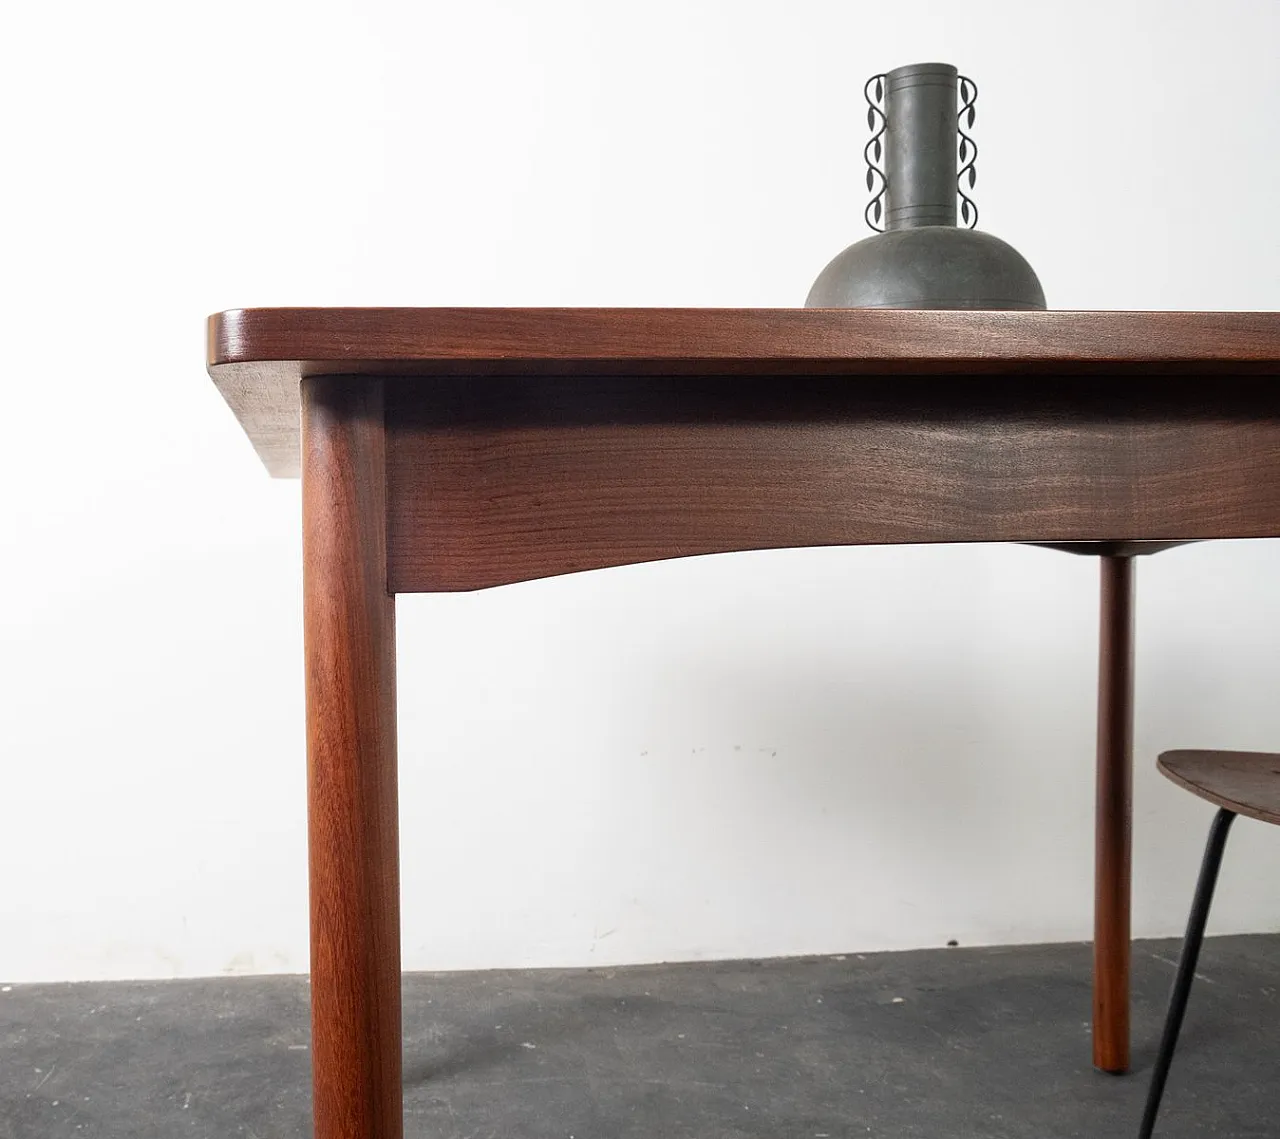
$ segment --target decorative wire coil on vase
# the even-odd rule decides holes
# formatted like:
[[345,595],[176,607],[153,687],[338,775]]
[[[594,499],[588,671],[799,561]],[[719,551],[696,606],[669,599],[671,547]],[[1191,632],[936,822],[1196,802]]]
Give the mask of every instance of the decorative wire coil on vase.
[[933,63],[904,66],[869,79],[865,89],[871,138],[866,144],[867,188],[874,193],[863,215],[876,234],[846,248],[827,265],[810,290],[805,307],[871,307],[876,308],[1026,310],[1046,308],[1043,290],[1033,269],[1015,248],[993,235],[977,230],[977,207],[969,194],[976,182],[977,146],[966,132],[975,121],[976,85],[951,65]]

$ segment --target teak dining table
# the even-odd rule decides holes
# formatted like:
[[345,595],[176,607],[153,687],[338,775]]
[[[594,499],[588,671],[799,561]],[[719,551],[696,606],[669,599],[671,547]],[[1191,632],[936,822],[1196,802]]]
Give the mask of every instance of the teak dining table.
[[[297,308],[230,310],[208,320],[208,370],[272,476],[301,476],[310,874],[313,1088],[316,1139],[388,1139],[402,1135],[394,598],[397,593],[465,590],[658,559],[769,548],[888,543],[1019,542],[1098,550],[1117,566],[1156,544],[1280,534],[1280,313],[894,311],[890,310]],[[1132,576],[1113,569],[1103,577],[1119,627],[1103,625],[1097,789],[1094,1062],[1107,1071],[1128,1067],[1131,743]]]

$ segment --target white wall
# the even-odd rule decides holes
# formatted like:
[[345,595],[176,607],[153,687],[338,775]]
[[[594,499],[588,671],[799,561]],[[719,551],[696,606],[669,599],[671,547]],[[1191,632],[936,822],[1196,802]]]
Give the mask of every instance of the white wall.
[[[22,5],[7,15],[4,43],[4,424],[0,474],[0,977],[13,980],[305,970],[306,934],[297,483],[269,481],[202,371],[203,316],[222,307],[270,304],[797,305],[826,259],[861,233],[864,76],[908,61],[951,59],[979,81],[980,204],[985,225],[1025,251],[1057,308],[1280,308],[1278,5],[1273,0],[925,1],[902,10],[851,2],[415,3],[410,0],[229,0],[206,6],[125,0],[122,4]],[[1096,563],[1023,547],[782,551],[635,567],[466,595],[407,597],[399,603],[405,967],[595,963],[1082,938],[1089,934]],[[1157,749],[1192,744],[1280,748],[1280,544],[1230,543],[1171,552],[1141,566],[1135,931],[1169,935],[1181,925],[1209,809],[1152,774]],[[1225,874],[1217,930],[1280,929],[1280,834],[1242,823]]]

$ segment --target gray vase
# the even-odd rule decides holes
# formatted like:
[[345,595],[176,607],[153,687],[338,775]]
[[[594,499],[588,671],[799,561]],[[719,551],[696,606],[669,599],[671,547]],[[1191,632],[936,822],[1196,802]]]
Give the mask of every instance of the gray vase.
[[974,187],[976,147],[963,128],[973,123],[976,88],[951,65],[933,63],[901,67],[868,81],[868,121],[874,133],[867,145],[868,189],[878,190],[866,210],[867,223],[876,229],[883,215],[884,230],[847,248],[827,265],[810,290],[805,307],[860,307],[926,309],[1045,309],[1044,293],[1034,270],[1012,246],[993,235],[958,225],[958,202],[965,222],[976,225],[977,209],[965,191]]

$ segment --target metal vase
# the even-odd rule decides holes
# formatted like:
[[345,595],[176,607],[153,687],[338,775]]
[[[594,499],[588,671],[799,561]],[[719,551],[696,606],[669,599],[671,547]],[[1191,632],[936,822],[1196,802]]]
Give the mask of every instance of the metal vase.
[[866,90],[871,138],[866,147],[868,190],[875,191],[864,215],[877,234],[849,246],[826,266],[809,292],[805,307],[859,307],[925,309],[1045,309],[1044,293],[1034,270],[1016,249],[993,235],[976,230],[977,208],[968,194],[976,182],[976,146],[966,130],[975,120],[976,85],[949,64],[929,63],[901,67],[867,81]]

